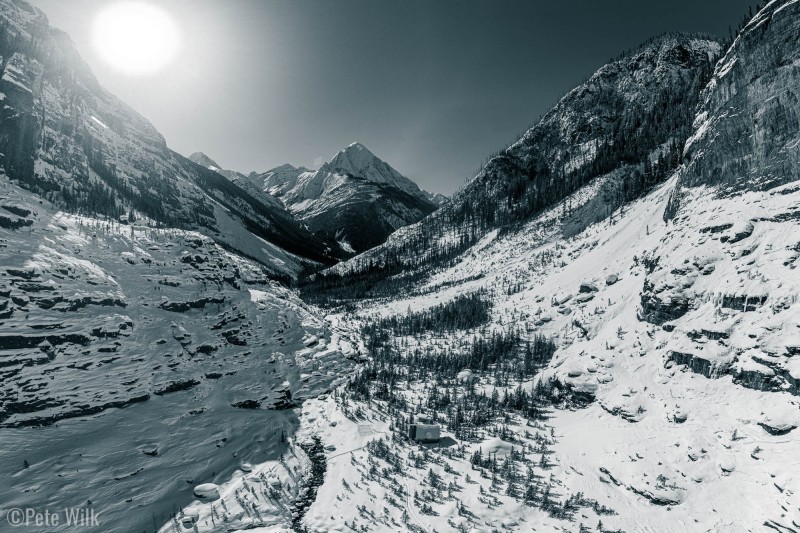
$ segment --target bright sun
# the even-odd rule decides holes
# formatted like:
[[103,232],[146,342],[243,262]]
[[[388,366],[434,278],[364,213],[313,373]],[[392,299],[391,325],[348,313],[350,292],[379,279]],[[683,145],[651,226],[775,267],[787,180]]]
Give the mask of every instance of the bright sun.
[[114,68],[124,73],[134,75],[152,74],[162,69],[170,63],[178,51],[180,43],[180,34],[175,23],[165,11],[147,2],[133,1],[125,1],[109,5],[98,14],[94,22],[93,31],[93,42],[101,57]]

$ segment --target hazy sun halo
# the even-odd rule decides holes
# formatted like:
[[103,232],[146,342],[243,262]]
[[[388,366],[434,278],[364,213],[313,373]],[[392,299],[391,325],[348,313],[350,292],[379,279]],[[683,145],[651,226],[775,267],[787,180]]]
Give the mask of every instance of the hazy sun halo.
[[122,72],[133,75],[152,74],[164,68],[174,59],[180,45],[180,35],[177,27],[172,19],[164,10],[150,3],[138,1],[123,1],[111,4],[102,10],[95,18],[93,28],[93,42],[100,56],[113,68]]

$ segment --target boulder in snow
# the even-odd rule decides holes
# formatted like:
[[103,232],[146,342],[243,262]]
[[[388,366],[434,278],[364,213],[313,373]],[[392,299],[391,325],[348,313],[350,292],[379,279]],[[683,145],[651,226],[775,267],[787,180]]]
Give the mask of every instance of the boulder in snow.
[[594,299],[594,294],[590,293],[585,293],[576,297],[576,302],[581,303],[585,303]]
[[599,288],[594,282],[586,281],[580,284],[579,291],[581,293],[587,293],[598,292]]

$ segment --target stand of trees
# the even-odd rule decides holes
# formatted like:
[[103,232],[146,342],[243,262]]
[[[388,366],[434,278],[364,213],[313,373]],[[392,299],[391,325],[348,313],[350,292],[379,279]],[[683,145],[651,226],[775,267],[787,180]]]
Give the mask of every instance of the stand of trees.
[[[483,505],[498,505],[497,495],[503,494],[529,506],[538,508],[557,519],[573,520],[581,508],[591,509],[598,515],[615,514],[612,510],[580,494],[558,494],[559,483],[547,471],[553,468],[553,433],[545,425],[549,412],[557,398],[551,381],[540,380],[531,388],[520,384],[534,377],[551,359],[557,348],[552,340],[540,334],[526,341],[513,329],[492,334],[483,332],[456,348],[444,348],[431,344],[410,350],[402,340],[394,337],[396,331],[404,337],[434,317],[442,319],[430,324],[435,332],[449,324],[456,331],[461,324],[446,321],[454,307],[445,304],[425,313],[410,313],[396,320],[382,319],[363,327],[372,359],[334,395],[346,415],[357,421],[364,416],[365,403],[390,419],[391,437],[375,439],[367,445],[367,463],[351,460],[369,482],[379,484],[401,501],[407,498],[398,479],[409,466],[426,473],[424,481],[413,495],[413,504],[424,514],[437,515],[432,504],[455,500],[459,515],[469,518],[475,516],[458,497],[461,481],[448,481],[455,471],[445,459],[468,460],[472,468],[465,477],[454,476],[468,484],[473,484],[472,476],[491,481],[490,490],[480,487],[480,497]],[[405,462],[396,443],[408,443],[408,425],[421,419],[444,426],[460,444],[438,448],[412,447]],[[478,449],[470,456],[466,454],[465,442],[480,442],[495,436],[514,445],[504,458]],[[477,295],[463,297],[462,301],[477,309],[484,308]],[[362,510],[363,520],[375,520],[372,515]],[[460,371],[472,368],[473,376],[466,376]],[[477,380],[490,384],[495,387],[478,386]]]
[[474,328],[487,323],[490,317],[491,301],[484,298],[481,293],[475,293],[468,295],[461,295],[450,301],[420,312],[409,312],[401,316],[395,316],[381,319],[366,326],[364,331],[368,334],[373,334],[381,330],[390,330],[394,336],[411,336],[429,332],[441,334],[457,330],[465,330]]
[[301,276],[297,287],[304,300],[325,307],[338,305],[369,297],[394,297],[406,290],[410,285],[426,276],[433,270],[446,268],[454,264],[462,253],[474,245],[480,239],[475,228],[463,228],[456,237],[445,244],[435,241],[449,226],[445,221],[437,217],[429,217],[418,232],[394,246],[382,246],[380,257],[375,257],[368,253],[353,259],[348,273],[307,271]]

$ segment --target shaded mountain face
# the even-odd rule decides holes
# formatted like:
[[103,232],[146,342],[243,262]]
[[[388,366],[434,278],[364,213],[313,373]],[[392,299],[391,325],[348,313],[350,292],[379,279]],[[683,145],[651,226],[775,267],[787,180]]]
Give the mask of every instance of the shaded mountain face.
[[429,195],[386,163],[378,158],[360,143],[353,143],[316,171],[285,165],[251,178],[259,180],[263,189],[281,200],[291,212],[313,232],[321,237],[338,241],[343,249],[352,253],[361,252],[383,243],[390,234],[399,228],[418,221],[435,210],[436,206]]
[[721,46],[714,38],[679,34],[667,34],[652,39],[635,50],[602,67],[586,81],[571,91],[537,124],[512,145],[490,160],[486,167],[454,198],[454,217],[459,220],[472,220],[489,227],[522,221],[597,178],[609,176],[602,192],[609,197],[599,206],[610,210],[642,193],[646,188],[665,178],[668,169],[677,166],[684,141],[689,135],[700,92],[707,81]]
[[[280,275],[294,275],[309,261],[332,262],[334,253],[326,244],[303,228],[277,206],[267,204],[209,170],[171,151],[162,137],[149,122],[100,86],[65,34],[50,28],[46,18],[40,11],[19,0],[0,0],[0,54],[3,58],[0,85],[3,105],[0,111],[0,163],[8,176],[30,190],[51,200],[68,211],[100,214],[115,218],[129,214],[150,219],[153,224],[199,229],[218,240],[251,256]],[[276,245],[296,256],[291,264],[277,265],[269,249]]]

